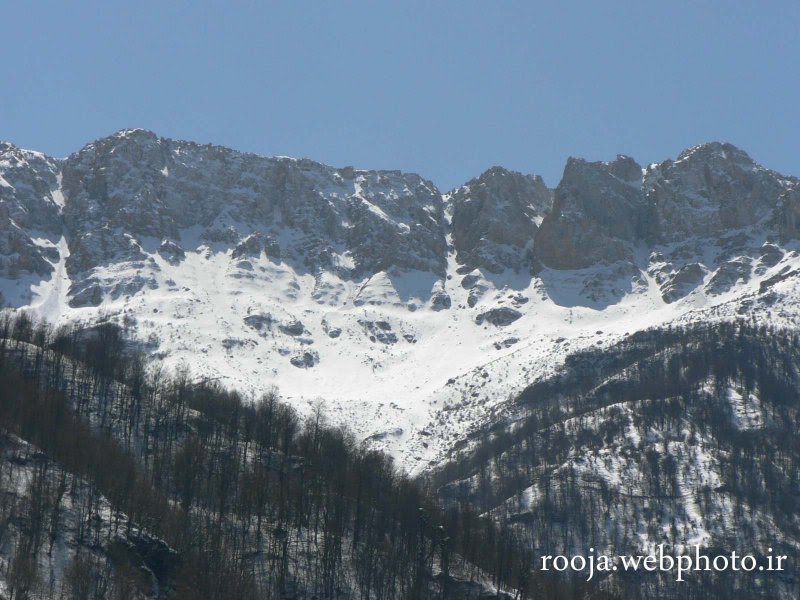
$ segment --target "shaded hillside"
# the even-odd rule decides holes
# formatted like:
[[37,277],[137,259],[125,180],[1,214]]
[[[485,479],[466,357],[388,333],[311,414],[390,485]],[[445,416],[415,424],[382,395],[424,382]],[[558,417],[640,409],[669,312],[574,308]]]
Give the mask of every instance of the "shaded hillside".
[[251,403],[211,382],[194,382],[186,369],[169,378],[157,368],[148,370],[117,328],[107,324],[90,331],[62,330],[55,334],[21,316],[0,323],[0,434],[2,440],[0,530],[0,591],[10,598],[140,598],[479,598],[501,586],[523,599],[551,587],[529,576],[530,557],[514,536],[468,510],[440,510],[416,483],[395,470],[386,455],[358,447],[346,430],[326,425],[321,410],[304,423],[273,393]]
[[475,505],[526,539],[536,554],[586,553],[590,547],[614,554],[637,554],[662,543],[676,551],[698,543],[710,557],[731,552],[752,553],[763,563],[769,548],[789,557],[789,568],[781,573],[746,573],[696,574],[678,585],[673,574],[610,578],[601,587],[632,597],[760,597],[795,598],[800,587],[797,570],[800,542],[800,358],[800,335],[739,322],[639,332],[607,350],[591,350],[572,355],[558,374],[528,388],[516,400],[514,417],[486,432],[484,440],[468,455],[438,470],[431,478],[443,498],[452,505]]

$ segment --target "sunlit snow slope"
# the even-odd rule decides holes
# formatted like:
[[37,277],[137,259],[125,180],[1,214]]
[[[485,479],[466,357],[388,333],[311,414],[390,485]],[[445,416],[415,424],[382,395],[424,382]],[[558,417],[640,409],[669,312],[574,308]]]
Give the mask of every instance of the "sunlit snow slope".
[[483,424],[502,419],[505,403],[528,384],[556,369],[568,353],[584,347],[607,345],[636,330],[682,321],[750,316],[796,327],[800,260],[794,219],[800,203],[797,182],[756,165],[742,151],[712,143],[687,150],[679,159],[641,168],[626,156],[605,164],[570,160],[560,187],[550,191],[540,179],[494,168],[448,195],[417,175],[332,168],[314,162],[240,154],[227,149],[164,139],[142,130],[124,130],[60,161],[4,143],[0,148],[0,290],[8,306],[26,308],[56,324],[111,319],[131,327],[153,357],[171,368],[185,362],[197,378],[216,378],[255,397],[273,385],[304,414],[321,402],[330,419],[346,423],[359,437],[394,454],[413,473],[444,460]]

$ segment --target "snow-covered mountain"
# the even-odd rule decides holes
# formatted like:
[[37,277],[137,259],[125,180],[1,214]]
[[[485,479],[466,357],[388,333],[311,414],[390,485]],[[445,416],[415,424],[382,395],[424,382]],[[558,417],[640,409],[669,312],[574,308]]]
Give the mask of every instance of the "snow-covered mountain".
[[496,167],[446,194],[417,174],[330,167],[310,160],[259,156],[214,146],[162,138],[135,128],[101,139],[62,160],[0,143],[0,290],[7,306],[27,309],[56,323],[110,319],[134,328],[150,353],[171,368],[185,362],[197,377],[215,378],[255,394],[274,386],[303,413],[322,399],[331,419],[346,422],[359,436],[394,454],[412,473],[440,463],[471,434],[503,414],[511,397],[551,373],[575,350],[610,346],[636,330],[668,324],[743,316],[795,327],[800,316],[796,275],[800,272],[800,182],[760,166],[730,144],[710,143],[687,149],[676,158],[642,168],[630,157],[595,163],[570,158],[558,188],[550,190],[541,179]]

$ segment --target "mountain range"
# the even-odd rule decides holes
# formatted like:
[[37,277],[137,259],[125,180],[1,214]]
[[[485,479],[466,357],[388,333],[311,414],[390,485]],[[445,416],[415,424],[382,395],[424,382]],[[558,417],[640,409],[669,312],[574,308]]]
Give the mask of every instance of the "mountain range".
[[551,190],[540,177],[494,167],[448,193],[416,174],[330,167],[310,160],[252,155],[217,146],[167,139],[142,129],[127,129],[93,142],[62,160],[0,142],[0,292],[6,305],[25,309],[56,324],[114,321],[134,329],[147,352],[171,368],[187,363],[198,378],[218,378],[234,388],[259,393],[274,386],[304,414],[321,401],[332,420],[348,423],[360,437],[393,454],[408,471],[417,473],[441,463],[468,434],[503,417],[508,400],[561,365],[568,354],[587,348],[606,347],[639,330],[671,324],[744,317],[796,325],[800,182],[756,164],[742,149],[716,141],[687,149],[675,159],[643,166],[623,154],[606,163],[569,158],[560,184]]
[[[765,168],[730,143],[695,145],[671,159],[642,166],[626,155],[601,163],[569,158],[559,185],[550,189],[541,177],[495,167],[447,193],[417,174],[332,167],[306,159],[262,156],[166,138],[142,129],[127,129],[93,142],[62,160],[0,142],[0,291],[5,307],[70,331],[96,331],[102,346],[114,324],[124,331],[134,350],[176,377],[175,389],[193,389],[193,412],[171,407],[169,433],[144,425],[135,436],[168,436],[164,461],[179,460],[210,422],[224,424],[225,387],[251,399],[279,397],[311,423],[324,419],[333,438],[343,424],[362,450],[341,451],[355,465],[363,449],[385,451],[402,473],[417,477],[443,505],[489,517],[533,553],[651,550],[659,543],[702,546],[708,551],[757,548],[773,545],[794,558],[800,545],[797,497],[800,449],[796,439],[800,313],[800,180]],[[76,403],[89,402],[89,428],[111,418],[111,437],[128,440],[121,411],[140,380],[132,357],[113,386],[99,385],[104,365],[119,359],[112,349],[65,352],[89,365],[85,378],[100,387],[86,393],[58,358],[41,373],[43,357],[92,340],[66,333],[45,344],[17,324],[11,355],[40,386],[62,378],[59,390]],[[793,597],[800,584],[793,573],[768,581],[762,578],[712,579],[684,588],[663,580],[610,578],[592,590],[638,597],[752,597]],[[464,569],[480,564],[498,589],[513,579],[501,557],[482,553],[467,539],[459,539]],[[161,493],[177,493],[187,514],[200,515],[170,474]],[[444,542],[420,530],[421,539],[448,565]],[[6,450],[12,463],[30,441],[9,437]],[[319,578],[295,567],[292,574],[310,590]],[[293,452],[319,462],[300,436]],[[152,474],[148,441],[135,448]],[[399,486],[380,463],[387,489]],[[239,433],[218,433],[235,448]],[[288,441],[280,460],[294,462]],[[298,543],[308,543],[307,532],[298,526]],[[276,450],[265,443],[268,468]],[[155,544],[125,537],[124,544]],[[275,589],[286,591],[283,574]]]

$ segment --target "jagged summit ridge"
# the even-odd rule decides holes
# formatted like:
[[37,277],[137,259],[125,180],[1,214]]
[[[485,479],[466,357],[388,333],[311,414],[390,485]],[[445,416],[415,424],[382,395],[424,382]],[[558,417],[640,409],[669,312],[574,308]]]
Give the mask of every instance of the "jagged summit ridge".
[[620,156],[613,162],[589,162],[582,159],[569,158],[562,179],[555,191],[553,209],[543,222],[535,246],[536,258],[539,263],[555,269],[581,269],[600,262],[612,262],[631,259],[630,244],[643,236],[646,221],[647,203],[635,177],[642,172],[639,165],[627,157]]
[[[336,169],[312,161],[263,157],[216,146],[206,146],[160,138],[145,130],[128,130],[91,144],[64,161],[64,190],[69,203],[65,222],[78,250],[72,253],[68,269],[77,277],[97,266],[126,260],[142,260],[141,238],[167,239],[180,246],[181,231],[201,227],[200,241],[207,244],[226,244],[233,247],[255,234],[268,241],[273,254],[309,271],[331,270],[346,275],[370,274],[389,266],[443,273],[445,248],[442,197],[432,184],[416,175],[397,172]],[[120,231],[131,236],[132,242],[119,238]]]
[[[441,282],[447,271],[449,246],[453,248],[459,274],[470,274],[470,281],[511,271],[536,274],[542,269],[569,270],[616,264],[615,273],[653,270],[637,258],[645,248],[658,258],[680,251],[672,273],[713,270],[682,259],[738,230],[755,228],[785,242],[796,237],[795,212],[797,180],[757,165],[745,152],[728,143],[712,142],[687,148],[676,158],[642,168],[633,158],[621,154],[608,163],[569,158],[557,189],[551,191],[540,178],[495,167],[444,196],[430,181],[411,173],[334,168],[306,159],[258,156],[218,146],[162,138],[150,130],[129,128],[95,141],[61,161],[3,142],[0,185],[7,222],[3,229],[3,272],[16,278],[18,271],[46,276],[61,257],[71,281],[70,302],[73,306],[98,305],[109,292],[114,297],[130,295],[153,283],[144,272],[157,268],[151,255],[157,246],[173,262],[201,246],[229,248],[235,255],[264,253],[299,270],[359,280],[379,273],[429,272]],[[112,282],[99,280],[96,269],[124,262],[138,268],[134,280]],[[435,298],[438,308],[448,305],[441,284],[421,292]],[[58,233],[62,233],[70,256],[57,257]],[[186,232],[191,230],[190,248],[184,248]],[[45,232],[35,243],[31,231]]]
[[537,258],[543,265],[558,269],[584,268],[593,264],[633,260],[637,246],[655,247],[664,244],[702,240],[714,242],[735,230],[758,227],[770,236],[778,233],[774,227],[762,222],[775,215],[783,196],[798,185],[797,179],[784,176],[756,164],[746,153],[730,144],[713,142],[686,149],[677,159],[652,164],[644,170],[629,157],[619,156],[615,161],[590,163],[579,159],[570,159],[555,193],[554,209],[542,225],[537,244]]
[[16,278],[26,273],[43,276],[52,270],[48,261],[57,258],[51,249],[35,240],[43,235],[56,235],[61,231],[60,212],[63,206],[63,198],[60,193],[60,162],[38,152],[22,149],[8,142],[0,142],[0,277]]

